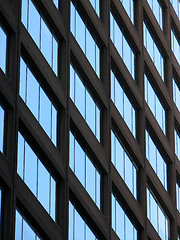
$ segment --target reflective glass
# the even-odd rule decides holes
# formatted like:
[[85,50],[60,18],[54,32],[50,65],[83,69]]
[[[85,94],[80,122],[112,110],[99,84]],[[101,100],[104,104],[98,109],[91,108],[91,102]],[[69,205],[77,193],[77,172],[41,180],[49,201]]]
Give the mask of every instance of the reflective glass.
[[58,5],[59,0],[53,0],[54,3],[57,8],[58,8],[58,7],[59,3]]
[[6,72],[6,64],[7,48],[7,36],[5,32],[4,31],[0,25],[0,67],[5,74]]
[[113,229],[121,240],[136,240],[137,238],[137,230],[130,220],[126,214],[124,210],[119,203],[116,197],[112,194],[112,227]]
[[110,21],[111,39],[115,46],[117,50],[124,62],[132,77],[135,81],[135,67],[134,69],[135,61],[135,55],[132,49],[123,34],[123,30],[119,27],[112,13],[110,13]]
[[75,174],[79,180],[90,196],[99,208],[100,208],[100,204],[101,182],[101,176],[99,172],[91,160],[86,153],[82,148],[75,138],[71,132],[70,133],[70,145],[69,154],[70,158],[69,161],[69,165],[72,170]]
[[174,30],[171,29],[171,49],[173,52],[179,64],[180,64],[180,45],[179,40],[174,31]]
[[[22,4],[21,19],[22,22],[33,39],[41,51],[44,56],[56,75],[58,75],[58,63],[57,65],[58,59],[58,44],[55,38],[47,25],[38,11],[32,0],[22,0]],[[55,0],[54,3],[57,4],[57,0]]]
[[89,0],[96,12],[99,17],[100,17],[100,0]]
[[143,29],[144,35],[144,45],[154,64],[162,79],[164,82],[164,59],[162,55],[160,50],[157,45],[147,26],[144,21],[143,25],[144,31]]
[[166,190],[167,190],[167,165],[160,153],[152,139],[148,131],[146,129],[146,157],[150,163],[157,175]]
[[68,239],[71,240],[98,240],[94,234],[88,226],[84,220],[80,215],[72,204],[73,203],[69,202],[69,234]]
[[56,198],[56,183],[54,179],[49,172],[45,167],[24,138],[19,132],[18,134],[18,143],[17,164],[17,172],[22,179],[27,185],[35,196],[40,202],[53,219],[54,220],[55,220]]
[[178,180],[176,183],[176,203],[177,209],[180,213],[180,185]]
[[136,180],[137,173],[137,169],[131,160],[126,151],[122,145],[118,138],[112,130],[111,131],[111,160],[114,165],[119,173],[123,179],[134,196],[136,199],[137,197],[137,178]]
[[177,129],[174,130],[175,142],[175,151],[176,155],[180,161],[180,136],[178,131],[177,130]]
[[[100,79],[100,50],[96,42],[93,38],[91,34],[87,28],[87,26],[86,26],[78,12],[74,6],[72,2],[71,3],[71,13],[70,22],[71,26],[70,27],[71,31],[79,45],[89,61],[97,75]],[[95,0],[97,1],[99,0]]]
[[128,15],[132,22],[133,24],[134,22],[134,0],[121,0],[122,3],[124,8],[125,8],[126,11]]
[[34,76],[22,58],[21,57],[20,66],[20,85],[19,94],[40,124],[46,133],[54,144],[55,145],[57,145],[57,111],[53,104],[48,97],[40,85],[40,84]]
[[2,237],[2,190],[0,187],[0,237]]
[[40,239],[35,232],[31,227],[26,221],[22,215],[16,210],[16,217],[15,234],[15,240],[28,240],[26,239],[36,240]]
[[162,15],[162,8],[159,2],[159,0],[147,0],[147,1],[151,8],[155,17],[161,28],[161,29],[163,28],[162,23],[163,22]]
[[4,123],[5,112],[1,105],[0,106],[0,150],[3,154],[4,142],[4,127],[5,121]]
[[[118,110],[124,120],[132,133],[135,138],[136,136],[136,116],[135,118],[136,113],[134,108],[132,104],[124,91],[115,75],[111,69],[111,91],[112,95],[111,98]],[[113,90],[114,88],[114,92]]]
[[99,108],[95,101],[86,87],[74,69],[71,64],[70,69],[70,96],[72,100],[73,101],[83,117],[86,121],[88,125],[98,140],[99,142],[100,140],[100,128],[101,116],[100,118],[101,113]]
[[166,125],[165,110],[159,99],[154,90],[149,80],[146,75],[144,75],[145,87],[145,99],[153,114],[161,128],[164,133],[165,135],[166,133]]
[[149,188],[147,186],[147,197],[148,195],[150,196],[146,199],[150,202],[148,203],[147,201],[147,212],[149,212],[148,217],[153,226],[159,235],[162,240],[166,240],[169,239],[169,220],[164,211]]
[[170,1],[176,13],[178,18],[180,19],[180,1],[178,0],[172,0]]

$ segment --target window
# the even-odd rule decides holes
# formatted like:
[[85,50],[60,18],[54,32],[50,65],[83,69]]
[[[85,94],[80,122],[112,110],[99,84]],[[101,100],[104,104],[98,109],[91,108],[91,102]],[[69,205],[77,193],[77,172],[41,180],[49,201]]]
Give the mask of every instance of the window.
[[17,165],[17,172],[22,179],[49,214],[53,219],[54,220],[55,220],[56,198],[56,182],[51,174],[46,168],[43,164],[42,162],[32,149],[20,132],[18,132],[18,144]]
[[90,93],[83,82],[82,81],[71,65],[70,68],[70,96],[72,100],[73,101],[83,117],[84,118],[94,134],[98,140],[99,142],[100,140],[100,118],[101,113],[99,108],[96,102],[92,97]]
[[173,29],[171,29],[171,48],[179,64],[180,64],[180,44],[178,38],[175,33]]
[[132,133],[135,138],[136,136],[136,112],[132,104],[126,94],[124,90],[121,86],[115,75],[111,69],[111,99],[115,105],[119,112],[129,128]]
[[121,29],[120,28],[111,12],[110,15],[110,25],[111,33],[110,31],[111,36],[110,36],[112,41],[125,64],[133,79],[135,80],[135,55],[128,42],[123,34],[123,30]]
[[147,0],[147,1],[151,8],[155,17],[161,28],[162,30],[163,28],[163,13],[162,8],[160,4],[159,0]]
[[180,184],[178,180],[176,183],[176,202],[178,211],[180,212]]
[[178,130],[176,129],[174,130],[175,142],[175,153],[179,160],[180,160],[180,135]]
[[152,139],[148,131],[146,129],[146,157],[150,163],[155,172],[166,190],[167,190],[167,165],[160,153]]
[[96,12],[98,16],[99,18],[100,16],[100,0],[89,0]]
[[171,3],[173,7],[175,12],[176,12],[178,18],[180,19],[180,1],[178,0],[171,0]]
[[5,116],[5,112],[1,105],[0,106],[0,150],[3,154],[4,150],[3,152],[4,148],[4,128],[5,120],[4,122]]
[[93,38],[87,27],[80,16],[78,12],[74,6],[72,2],[71,3],[71,18],[70,27],[71,31],[82,50],[86,56],[97,75],[100,79],[100,50],[96,42]]
[[155,229],[159,235],[162,240],[165,240],[170,239],[169,232],[169,220],[164,211],[149,188],[147,186],[147,214],[148,218]]
[[0,25],[0,67],[5,74],[6,72],[6,65],[7,49],[7,36],[5,32]]
[[40,82],[38,82],[23,59],[21,57],[20,64],[20,82],[19,93],[21,97],[25,103],[31,111],[46,133],[54,144],[56,147],[57,143],[57,111],[52,102],[46,94],[42,88]]
[[88,226],[84,220],[79,214],[71,202],[69,200],[69,235],[68,239],[71,240],[98,240],[95,235]]
[[163,106],[155,92],[149,80],[146,75],[144,75],[145,87],[145,99],[148,105],[157,121],[161,128],[164,134],[166,134],[166,117],[165,110]]
[[134,24],[134,0],[120,0],[127,13],[133,24]]
[[58,8],[59,4],[59,2],[58,4],[59,0],[53,0],[54,5],[55,3],[56,8]]
[[180,112],[180,90],[175,78],[174,76],[173,79],[173,99],[176,105],[176,106]]
[[124,210],[119,203],[115,195],[113,193],[112,195],[112,227],[113,229],[121,240],[129,239],[133,240],[137,240],[137,230],[131,221],[126,214]]
[[2,237],[2,190],[0,187],[0,240]]
[[164,59],[155,41],[151,35],[151,34],[148,29],[148,28],[144,21],[143,25],[144,33],[144,45],[154,64],[162,79],[164,82]]
[[77,177],[90,196],[96,204],[99,209],[100,209],[100,205],[101,199],[100,201],[101,195],[101,176],[98,170],[95,165],[91,160],[88,155],[82,148],[72,133],[70,131],[70,151],[69,156],[70,154],[69,165],[70,167]]
[[134,196],[137,200],[137,169],[136,167],[130,158],[124,147],[115,134],[111,129],[111,160],[114,165],[119,173]]
[[33,0],[22,0],[22,9],[21,20],[24,25],[31,36],[51,67],[56,75],[58,75],[58,45],[57,41],[53,35],[51,31],[45,22],[41,15],[36,8],[36,7],[32,1]]
[[31,227],[24,218],[19,212],[20,211],[16,210],[16,216],[15,233],[15,240],[20,240],[33,239],[40,240],[39,236],[37,234]]

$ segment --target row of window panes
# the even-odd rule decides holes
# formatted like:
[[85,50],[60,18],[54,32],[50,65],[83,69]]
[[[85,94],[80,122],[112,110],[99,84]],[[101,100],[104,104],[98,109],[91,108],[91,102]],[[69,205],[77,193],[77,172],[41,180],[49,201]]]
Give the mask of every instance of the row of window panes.
[[46,168],[38,157],[34,152],[22,135],[18,132],[18,145],[17,166],[17,172],[22,179],[42,205],[54,220],[55,220],[56,198],[56,183],[54,179],[50,173]]
[[99,142],[100,140],[100,112],[99,108],[94,100],[91,96],[85,85],[83,83],[74,69],[71,64],[70,71],[70,96],[72,100],[73,101],[83,117],[84,118],[94,134],[98,140]]
[[7,36],[5,32],[4,31],[0,25],[0,67],[5,74],[6,72],[6,65],[7,49]]
[[178,0],[171,0],[171,3],[179,19],[180,19],[180,1]]
[[135,166],[132,162],[130,158],[120,142],[112,130],[111,131],[111,160],[114,165],[121,176],[130,190],[136,199],[137,197],[137,170]]
[[91,4],[95,10],[99,18],[100,16],[100,0],[89,0]]
[[169,238],[169,220],[167,216],[165,214],[160,205],[157,201],[149,188],[147,188],[147,214],[148,218],[155,229],[159,235],[162,240],[168,240]]
[[79,214],[78,212],[70,201],[69,202],[69,238],[67,239],[72,240],[98,240],[94,234],[83,219]]
[[178,38],[175,33],[174,30],[171,29],[171,48],[179,64],[180,64],[180,44]]
[[137,230],[132,223],[121,206],[120,205],[118,201],[114,195],[112,193],[112,227],[113,229],[121,240],[131,239],[132,240],[137,240]]
[[20,85],[19,94],[40,124],[54,144],[55,145],[57,145],[57,111],[53,104],[48,97],[40,85],[40,84],[36,79],[22,58],[21,57],[20,66]]
[[136,137],[136,113],[134,108],[132,104],[127,96],[124,91],[116,77],[112,70],[111,71],[111,98],[113,102],[123,118],[127,125],[131,131],[134,137]]
[[27,222],[24,218],[19,212],[20,211],[16,210],[16,218],[15,235],[15,240],[25,240],[29,239],[40,240],[40,238],[38,236]]
[[110,35],[111,39],[115,46],[117,50],[124,62],[132,77],[135,81],[135,55],[129,44],[126,39],[123,33],[123,32],[118,25],[112,13],[110,13]]
[[174,130],[175,142],[175,153],[179,160],[180,160],[180,135],[178,131],[177,130],[177,129]]
[[56,75],[58,75],[58,43],[40,14],[36,8],[32,0],[22,0],[22,11],[21,20],[24,25],[31,36],[39,48]]
[[179,87],[176,82],[176,80],[173,76],[173,99],[176,105],[176,106],[180,112],[180,91]]
[[100,79],[100,50],[96,43],[91,34],[87,28],[86,24],[83,21],[75,7],[71,1],[71,18],[70,27],[71,31],[82,50],[86,56],[97,75]]
[[127,13],[133,24],[134,24],[134,0],[120,0]]
[[0,150],[3,154],[4,144],[4,122],[5,124],[4,120],[5,116],[5,112],[1,105],[0,106]]
[[153,114],[161,128],[164,133],[165,135],[166,133],[166,123],[165,110],[162,105],[152,86],[149,80],[146,75],[144,75],[145,87],[145,99]]
[[99,172],[94,165],[86,153],[82,148],[71,132],[70,133],[70,154],[69,165],[70,167],[77,177],[86,190],[98,207],[100,210],[100,206],[101,198],[100,200],[101,192],[101,177]]
[[161,53],[149,31],[147,26],[144,21],[143,23],[144,37],[144,46],[146,47],[147,51],[151,58],[154,64],[162,79],[164,82],[164,59]]
[[159,0],[147,0],[147,1],[151,8],[155,17],[161,28],[162,30],[163,28],[163,15],[162,8],[159,2]]
[[150,163],[152,167],[156,173],[161,182],[166,190],[167,190],[167,166],[166,162],[165,162],[157,148],[152,139],[148,131],[146,129],[146,157]]

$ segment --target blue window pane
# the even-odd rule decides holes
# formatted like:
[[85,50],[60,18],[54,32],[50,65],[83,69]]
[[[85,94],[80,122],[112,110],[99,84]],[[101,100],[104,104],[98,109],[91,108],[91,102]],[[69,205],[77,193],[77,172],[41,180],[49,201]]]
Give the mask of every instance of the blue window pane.
[[126,219],[126,225],[125,223],[126,228],[125,232],[126,230],[126,240],[132,240],[133,238],[134,232],[134,228],[131,222],[128,217],[124,218]]
[[35,240],[35,234],[33,230],[31,228],[27,223],[26,221],[23,221],[23,239],[30,239]]
[[121,207],[117,201],[116,202],[116,234],[121,238],[119,239],[124,239],[125,237],[124,227],[125,225],[125,217],[123,209]]
[[116,230],[116,200],[113,194],[112,197],[112,202],[111,200],[112,207],[112,211],[111,209],[112,213],[112,218],[111,216],[112,223],[112,227],[114,230],[115,232]]
[[53,0],[54,3],[57,8],[58,8],[58,1],[60,0]]
[[111,98],[114,103],[115,101],[115,76],[111,70]]
[[74,219],[75,223],[74,222],[75,226],[75,234],[73,239],[76,240],[84,240],[85,232],[85,224],[83,220],[77,211],[75,213],[75,221]]
[[23,0],[22,2],[21,0],[22,6],[22,11],[20,12],[22,12],[21,16],[21,20],[26,28],[27,30],[28,26],[28,0]]
[[96,116],[95,125],[96,123],[95,129],[95,133],[96,137],[98,140],[99,142],[100,140],[100,130],[101,122],[101,118],[100,114],[101,116],[100,110],[96,104]]
[[75,102],[75,94],[74,90],[75,84],[75,74],[76,74],[71,64],[70,67],[70,96],[73,102]]
[[171,0],[171,3],[176,13],[178,18],[180,19],[180,1],[178,0]]
[[0,105],[0,151],[3,152],[4,142],[4,119],[5,115],[4,117],[5,113],[4,110]]
[[0,25],[0,44],[1,42],[0,47],[0,68],[2,69],[5,74],[6,72],[6,63],[7,47],[7,36],[1,27]]
[[124,8],[125,8],[126,11],[128,15],[132,22],[133,24],[134,22],[134,0],[121,0],[122,3]]
[[85,88],[82,82],[76,73],[76,77],[75,81],[76,79],[75,92],[75,103],[82,116],[85,118]]
[[15,240],[19,240],[22,239],[22,220],[23,222],[22,216],[18,213],[20,212],[16,211],[16,217],[15,232]]
[[86,33],[86,27],[84,23],[81,18],[77,12],[76,10],[76,33],[75,37],[78,43],[82,49],[85,54],[85,47],[86,41],[85,43]]
[[55,209],[56,211],[56,183],[54,179],[53,179],[51,175],[51,191],[50,189],[51,194],[50,199],[51,197],[50,202],[50,213],[51,217],[55,220],[56,216]]
[[95,169],[92,163],[86,155],[86,188],[88,192],[94,201],[96,200],[95,198],[96,178],[96,174]]
[[78,142],[76,140],[75,145],[75,173],[83,186],[85,186],[85,154],[83,150],[80,146]]
[[51,139],[55,146],[57,146],[57,111],[53,105],[51,104],[52,117],[51,122]]
[[118,138],[115,138],[116,142],[115,151],[116,156],[115,161],[115,165],[118,171],[124,180],[125,174],[125,170],[124,172],[125,166],[125,155],[124,150],[120,143],[117,139]]
[[96,12],[99,17],[100,15],[100,8],[99,10],[100,6],[100,0],[89,0]]
[[70,8],[71,12],[70,23],[70,29],[71,31],[75,38],[76,36],[76,11],[74,6],[71,1]]
[[23,170],[24,164],[24,149],[25,143],[24,139],[20,133],[18,131],[18,148],[17,163],[17,171],[21,178],[23,179],[24,169]]
[[162,15],[162,8],[158,0],[148,0],[148,4],[149,4],[152,10],[155,17],[161,28],[161,29],[163,28],[162,23],[163,22]]
[[58,44],[55,38],[53,36],[53,50],[52,55],[53,53],[52,60],[52,68],[56,75],[58,75]]
[[27,66],[23,60],[24,59],[20,58],[20,80],[19,93],[22,99],[26,102],[26,76]]
[[75,154],[74,156],[75,151],[74,146],[75,148],[75,139],[71,132],[70,133],[70,140],[69,147],[70,145],[69,150],[70,148],[69,153],[69,165],[73,172],[75,171],[75,161],[74,163],[75,159]]
[[158,206],[153,196],[151,194],[150,197],[151,211],[151,220],[152,224],[156,230],[157,228],[158,230],[158,211],[157,213],[158,209]]
[[122,116],[123,118],[124,114],[124,102],[123,104],[124,97],[124,93],[122,88],[117,79],[115,82],[115,102],[114,102],[118,110]]
[[128,43],[127,42],[127,41],[124,37],[123,39],[123,59],[125,63],[127,68],[128,68],[128,69],[131,74],[131,50]]
[[173,29],[171,29],[171,48],[179,64],[180,64],[180,44],[178,38],[175,33]]
[[89,31],[86,31],[86,55],[93,68],[96,69],[95,61],[96,57],[95,54],[96,56],[96,45]]
[[71,240],[69,239],[73,239],[74,231],[74,208],[72,204],[71,203],[70,201],[69,203],[69,225],[68,229],[69,229],[68,235],[68,239]]
[[96,114],[95,109],[96,111],[95,107],[95,104],[92,98],[87,90],[86,91],[86,120],[92,131],[95,133],[95,120]]
[[132,163],[127,154],[125,156],[125,181],[131,192],[133,193],[133,167]]
[[101,206],[101,177],[100,173],[96,170],[96,176],[95,177],[96,181],[95,190],[96,192],[95,199],[96,204],[100,210]]
[[53,38],[46,24],[42,18],[41,19],[41,43],[40,47],[41,45],[41,50],[43,54],[48,62],[51,67],[52,65],[52,51],[53,47],[52,49]]

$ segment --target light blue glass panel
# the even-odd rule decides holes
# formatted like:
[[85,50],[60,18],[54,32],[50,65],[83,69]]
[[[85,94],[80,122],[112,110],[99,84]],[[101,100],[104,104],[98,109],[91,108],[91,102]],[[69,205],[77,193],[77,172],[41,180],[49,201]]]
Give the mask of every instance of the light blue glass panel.
[[116,200],[113,194],[112,195],[112,202],[111,200],[112,207],[111,212],[112,210],[112,215],[111,219],[112,223],[111,221],[112,227],[114,230],[115,232],[116,230]]
[[101,206],[101,176],[99,172],[98,172],[96,168],[96,177],[96,179],[95,177],[96,181],[95,185],[96,183],[95,188],[96,193],[95,200],[96,204],[100,210]]
[[94,133],[95,133],[95,129],[96,127],[95,125],[96,121],[95,123],[96,115],[96,111],[95,113],[96,108],[95,104],[93,100],[88,91],[87,89],[86,92],[86,120],[88,124],[93,132]]
[[22,238],[22,217],[16,209],[16,215],[15,230],[15,240],[21,240]]
[[57,8],[58,8],[58,0],[53,0],[54,3]]
[[74,225],[75,223],[74,230],[75,231],[74,238],[72,239],[77,240],[84,240],[85,234],[85,223],[77,211],[75,211],[75,216]]
[[158,205],[158,222],[159,230],[159,234],[161,238],[162,239],[166,239],[166,228],[165,230],[166,226],[165,221],[165,217],[160,207]]
[[114,161],[115,162],[115,166],[122,178],[125,179],[125,170],[124,172],[125,166],[125,155],[124,150],[122,146],[114,134],[115,140],[115,152],[116,156],[115,154],[116,157]]
[[76,74],[71,64],[70,67],[70,96],[73,102],[75,102],[75,94],[74,90],[75,84],[75,74]]
[[150,198],[151,210],[151,222],[155,229],[157,230],[158,228],[158,207],[157,203],[152,195],[153,194],[150,194]]
[[0,151],[3,152],[4,142],[4,119],[5,115],[4,117],[5,113],[4,110],[0,105]]
[[180,64],[180,44],[176,35],[172,29],[171,30],[171,48],[179,64]]
[[100,15],[100,0],[89,0],[96,12],[99,17]]
[[[150,136],[151,135],[148,135],[149,139],[149,143],[148,141],[149,147],[149,159],[148,159],[150,163],[155,171],[156,173],[157,169],[156,166],[157,168],[156,161],[156,151],[157,153],[156,147]],[[148,134],[147,131],[146,133]]]
[[112,18],[111,19],[113,20],[114,26],[114,31],[113,36],[114,38],[114,42],[113,42],[119,53],[122,58],[123,56],[123,36],[121,31],[112,14],[111,13]]
[[74,208],[70,201],[69,202],[69,225],[68,230],[69,228],[68,237],[69,240],[73,239],[74,231]]
[[28,31],[32,37],[38,47],[40,47],[40,16],[36,8],[32,2],[33,1],[29,0],[29,18],[28,27]]
[[50,213],[51,217],[55,220],[56,216],[55,209],[56,211],[56,182],[51,175],[50,179],[51,177],[51,184],[50,188],[51,186],[51,190],[50,193],[51,191],[50,202]]
[[125,62],[126,66],[128,69],[131,74],[131,50],[127,41],[123,36],[123,61]]
[[26,28],[28,28],[28,0],[23,0],[21,1],[22,7],[21,16],[21,20]]
[[29,225],[28,225],[26,221],[23,221],[23,240],[28,239],[36,240],[35,239],[35,233],[34,232]]
[[69,146],[70,144],[69,153],[69,165],[73,172],[75,171],[75,148],[74,150],[75,144],[75,139],[72,133],[70,131],[70,141]]
[[115,101],[115,76],[111,70],[111,98],[114,103]]
[[83,150],[80,146],[78,142],[76,140],[75,142],[75,173],[78,178],[83,186],[85,186],[85,154]]
[[57,74],[55,75],[58,75],[58,44],[55,38],[53,36],[53,51],[52,55],[53,53],[52,60],[52,67],[53,71]]
[[46,168],[44,166],[41,162],[42,161],[38,161],[38,199],[49,214],[49,207],[50,195],[49,197],[50,189],[50,175]]
[[178,18],[180,19],[180,1],[178,0],[171,0],[171,3],[176,13]]
[[158,0],[147,0],[147,1],[151,8],[155,17],[161,28],[161,29],[163,28],[162,23],[163,22],[162,15],[163,15],[162,12],[162,8]]
[[133,165],[127,154],[125,154],[125,181],[128,187],[133,194],[133,179],[134,181],[133,176]]
[[91,197],[94,201],[95,203],[96,198],[95,194],[96,184],[96,170],[93,165],[92,163],[86,155],[86,186],[85,184],[87,192],[89,193]]
[[51,67],[52,65],[52,53],[53,47],[52,45],[53,41],[53,37],[49,29],[43,19],[41,17],[41,43],[40,48],[44,56],[48,62]]
[[52,124],[51,129],[51,139],[55,146],[57,146],[57,111],[53,105],[51,104],[52,117],[51,122],[51,126]]
[[75,84],[75,104],[83,117],[85,118],[85,87],[77,74],[76,73]]
[[85,54],[85,48],[86,40],[85,42],[86,38],[85,40],[86,36],[86,27],[78,12],[76,10],[76,33],[75,37],[78,43],[82,49]]
[[29,69],[28,68],[27,79],[27,101],[26,103],[29,108],[37,120],[39,119],[39,113],[38,115],[39,109],[38,110],[39,105],[38,107],[39,99],[39,84]]
[[100,110],[96,104],[96,122],[95,120],[96,128],[95,133],[96,137],[98,140],[99,142],[100,140],[100,134],[101,128],[100,130],[101,122],[101,114]]
[[75,38],[76,36],[76,11],[74,6],[72,2],[71,1],[70,8],[70,12],[71,10],[70,14],[71,18],[70,16],[70,29],[72,33],[74,36]]
[[24,167],[25,171],[24,175],[24,179],[23,179],[27,185],[36,197],[37,195],[37,157],[30,147],[26,141],[25,143],[25,165]]
[[51,103],[49,99],[45,93],[42,89],[41,87],[40,90],[40,104],[39,108],[40,108],[39,118],[39,122],[49,137],[51,137]]
[[27,66],[22,58],[20,58],[20,78],[19,89],[19,93],[22,99],[26,102],[26,76]]
[[89,31],[86,31],[86,48],[85,53],[89,61],[94,69],[96,69],[96,45],[93,38],[92,37]]
[[121,239],[125,239],[125,230],[124,232],[125,228],[124,230],[125,226],[125,214],[119,203],[118,203],[116,199],[116,233],[120,238]]
[[132,119],[133,121],[132,117],[132,114],[131,109],[132,111],[132,106],[129,100],[125,94],[124,95],[124,119],[126,123],[131,131],[132,133]]
[[115,103],[114,101],[115,105],[123,118],[124,114],[123,116],[124,107],[124,101],[123,103],[124,97],[124,93],[122,88],[117,79],[115,79]]
[[4,71],[2,72],[6,73],[6,63],[7,47],[7,36],[1,27],[0,25],[0,44],[1,42],[0,47],[0,68]]
[[126,219],[126,225],[125,223],[126,229],[125,228],[126,235],[126,240],[132,240],[134,235],[134,227],[128,217],[126,215],[125,221]]
[[134,24],[134,0],[121,0],[122,3],[124,8],[125,8],[126,11],[133,24]]
[[23,175],[24,171],[23,166],[24,168],[24,148],[25,144],[24,146],[25,142],[24,139],[20,133],[19,131],[18,134],[18,148],[17,163],[17,172],[23,180]]

